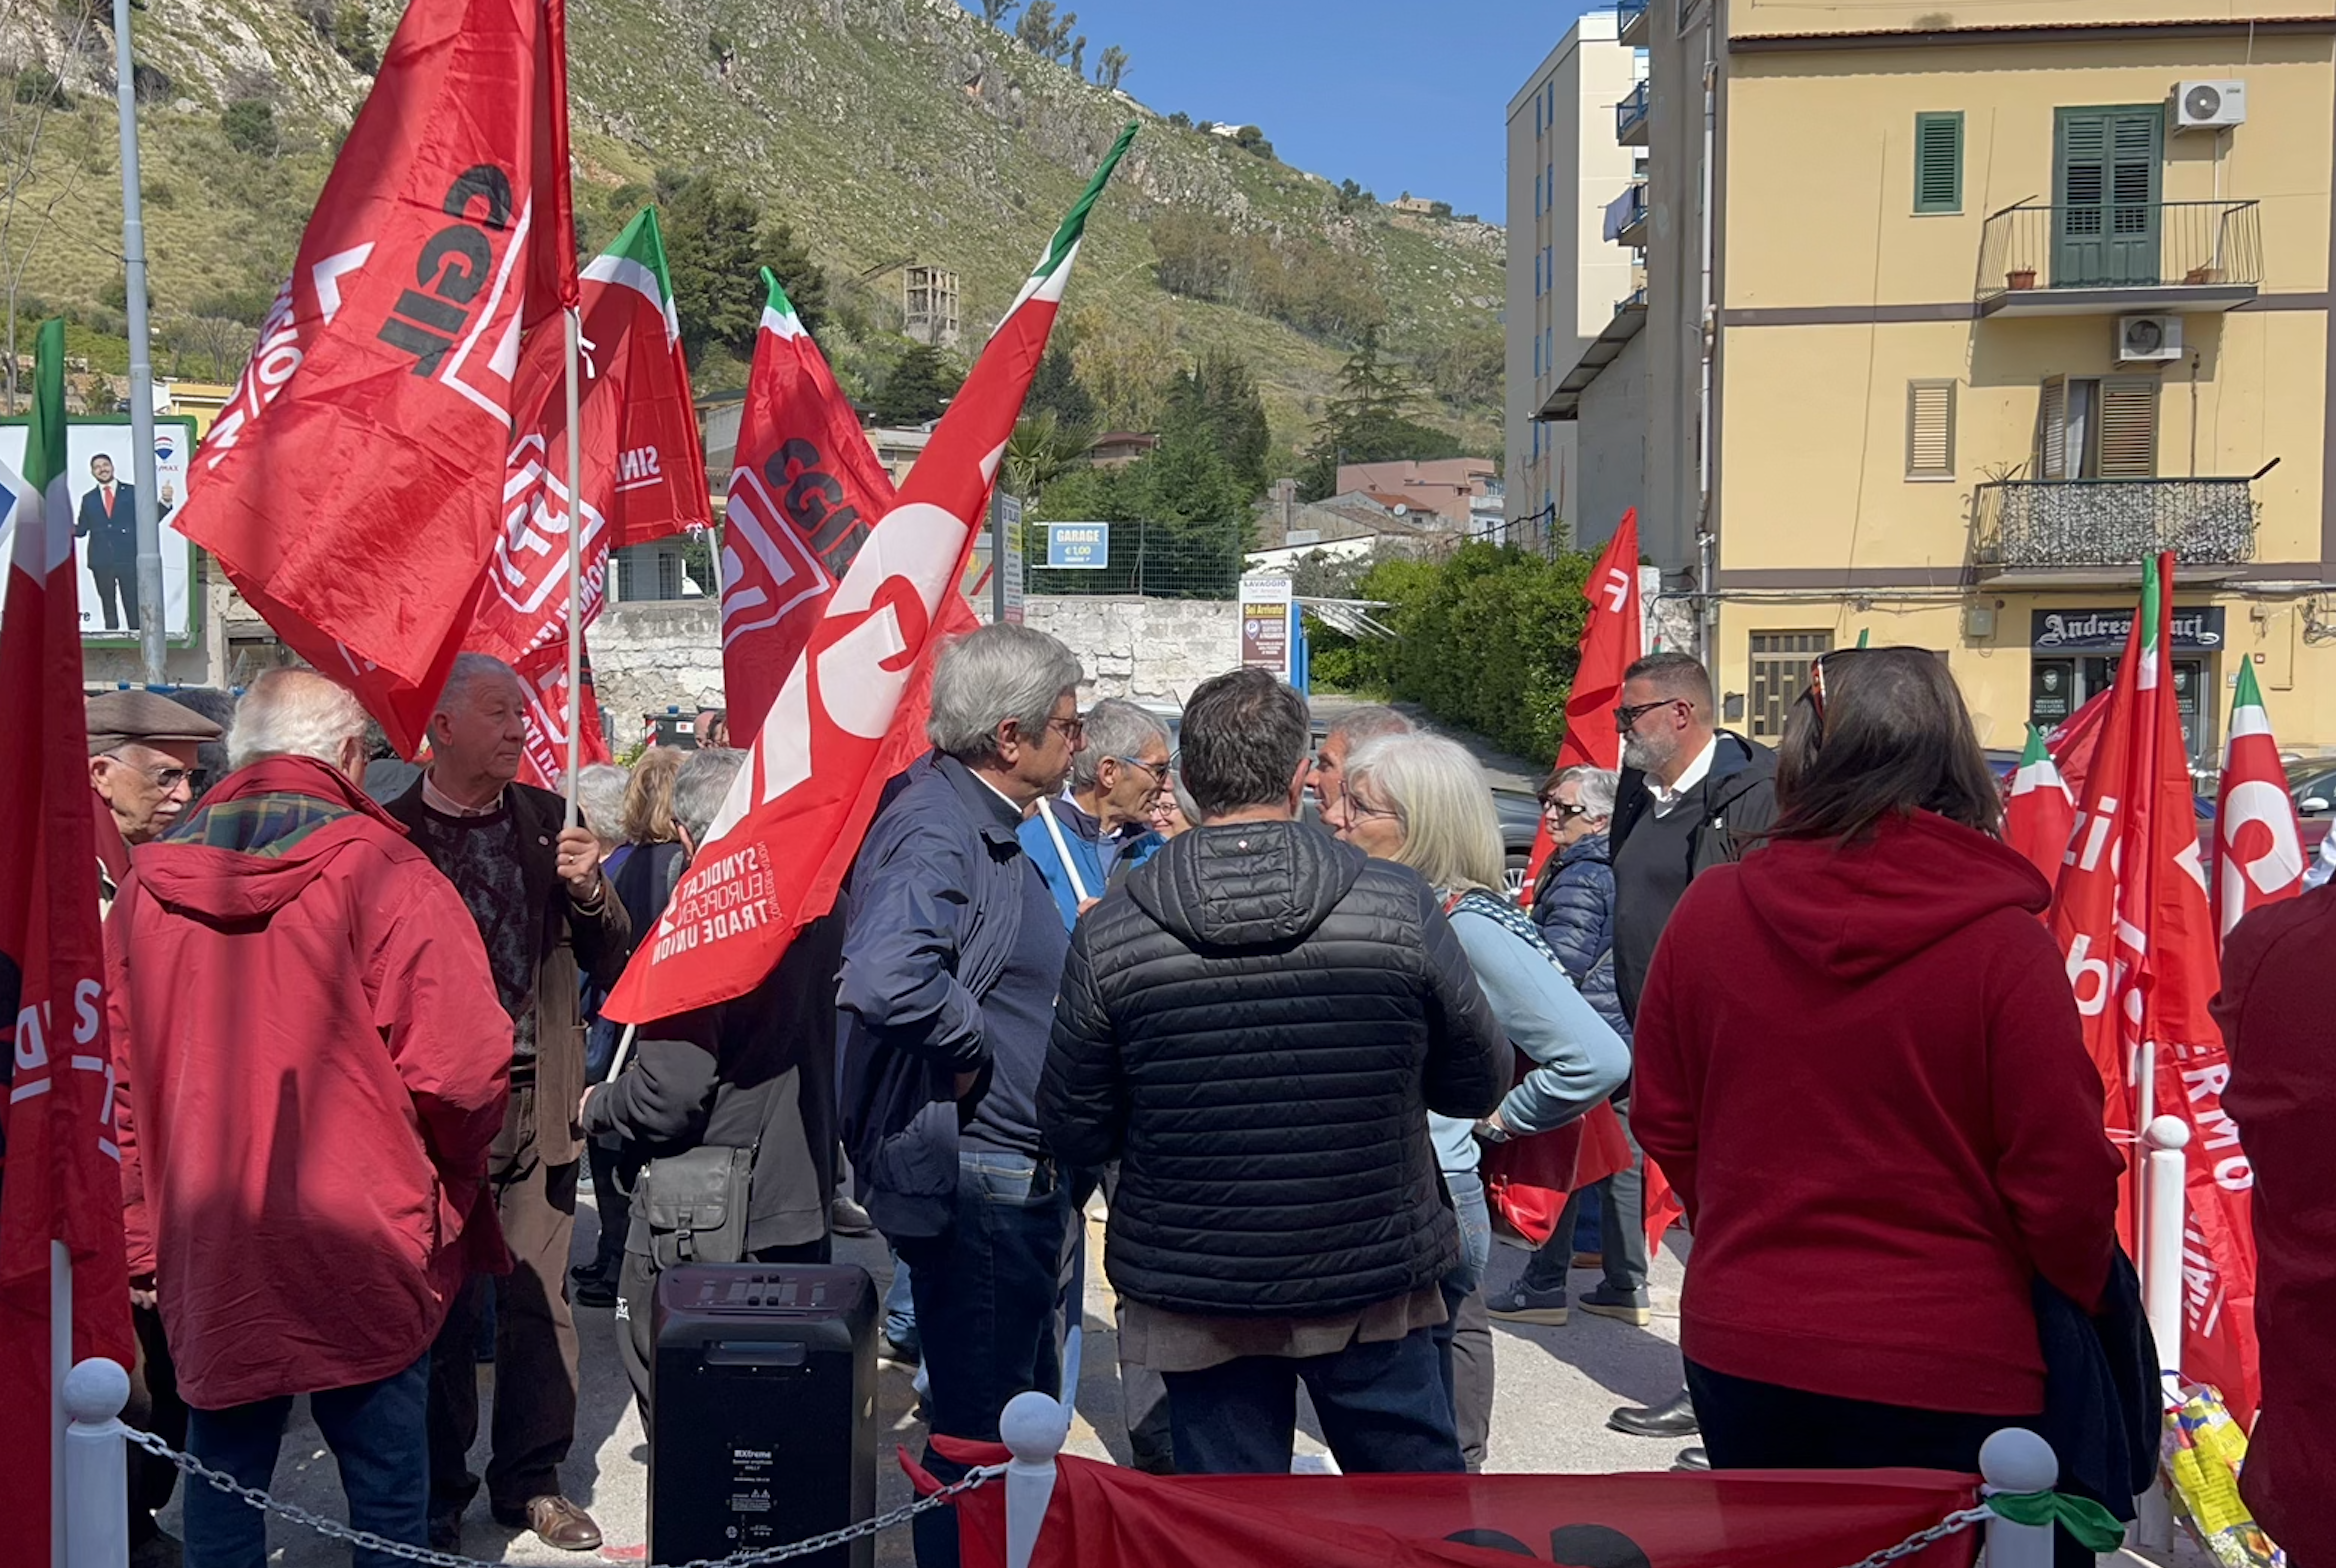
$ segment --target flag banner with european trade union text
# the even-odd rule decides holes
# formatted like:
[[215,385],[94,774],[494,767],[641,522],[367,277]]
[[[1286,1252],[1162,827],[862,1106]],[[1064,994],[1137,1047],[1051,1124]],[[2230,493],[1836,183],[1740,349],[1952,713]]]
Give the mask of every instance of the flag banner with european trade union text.
[[558,313],[578,298],[570,195],[563,0],[415,0],[405,11],[298,246],[291,276],[263,324],[252,357],[196,461],[180,530],[207,550],[290,648],[355,691],[403,754],[413,755],[460,642],[499,528],[523,350],[531,335],[562,336]]
[[1104,156],[935,430],[894,503],[864,538],[755,733],[749,759],[657,925],[645,935],[603,1012],[621,1022],[642,1023],[742,995],[770,973],[801,926],[831,910],[888,778],[924,747],[900,720],[925,684],[996,473],[1057,316],[1089,213],[1136,133],[1131,123]]
[[[1900,1543],[1977,1502],[1977,1477],[1932,1471],[1665,1473],[1597,1475],[1427,1475],[1162,1477],[1064,1455],[1030,1568],[1505,1568],[1527,1561],[1587,1568],[1838,1568]],[[956,1499],[964,1568],[1005,1568],[1005,1488],[987,1485]],[[1970,1528],[1896,1560],[1916,1568],[1969,1568],[1980,1534]],[[1007,1458],[1003,1446],[934,1439],[950,1457],[986,1464]],[[931,1477],[908,1464],[920,1493],[932,1490]]]
[[33,404],[23,476],[0,471],[0,536],[8,539],[4,621],[0,621],[0,733],[9,737],[9,763],[0,769],[0,1026],[9,1036],[0,1058],[7,1099],[0,1109],[0,1563],[38,1564],[50,1561],[51,1277],[53,1244],[63,1243],[73,1265],[72,1357],[105,1356],[128,1368],[134,1358],[122,1222],[121,1155],[112,1130],[113,1080],[103,997],[93,792],[89,785],[72,505],[67,486],[63,323],[50,320],[37,332]]

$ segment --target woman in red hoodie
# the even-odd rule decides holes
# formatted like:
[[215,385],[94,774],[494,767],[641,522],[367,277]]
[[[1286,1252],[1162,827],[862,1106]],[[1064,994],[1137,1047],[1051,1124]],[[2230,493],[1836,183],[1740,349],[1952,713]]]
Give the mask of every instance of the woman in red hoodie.
[[1778,820],[1766,849],[1697,878],[1664,931],[1638,1013],[1633,1126],[1684,1202],[1695,1240],[1681,1311],[1687,1382],[1715,1468],[1919,1467],[1975,1471],[1979,1444],[1998,1426],[2033,1423],[2045,1407],[2045,1375],[2030,1287],[2039,1274],[2089,1311],[2100,1297],[2111,1262],[2121,1162],[2102,1131],[2103,1085],[2086,1052],[2060,952],[2039,920],[2051,893],[2031,864],[1998,841],[1999,798],[1951,676],[1928,650],[1889,648],[1826,655],[1788,720],[1777,771]]

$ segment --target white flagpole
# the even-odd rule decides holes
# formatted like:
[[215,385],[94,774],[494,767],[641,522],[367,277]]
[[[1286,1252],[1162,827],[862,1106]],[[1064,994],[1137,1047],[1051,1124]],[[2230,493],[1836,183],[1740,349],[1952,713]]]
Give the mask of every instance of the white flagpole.
[[[65,1379],[72,1366],[73,1317],[71,1256],[65,1241],[51,1239],[50,1247],[51,1365],[50,1369],[51,1561],[53,1568],[65,1568],[67,1557],[67,1519],[64,1448],[66,1416],[63,1400]],[[29,519],[23,526],[38,526],[39,518]]]
[[579,819],[577,781],[580,764],[582,641],[581,612],[581,535],[584,524],[581,473],[580,390],[581,332],[580,307],[571,306],[563,312],[565,327],[565,393],[568,507],[567,546],[568,586],[567,647],[567,748],[565,782],[565,826],[575,827]]

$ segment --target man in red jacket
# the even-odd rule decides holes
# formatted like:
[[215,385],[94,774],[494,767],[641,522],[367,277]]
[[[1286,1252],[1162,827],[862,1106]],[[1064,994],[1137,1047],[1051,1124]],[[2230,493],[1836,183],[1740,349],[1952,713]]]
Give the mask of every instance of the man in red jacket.
[[[265,674],[242,701],[228,745],[232,772],[169,837],[139,850],[106,927],[112,1038],[130,1112],[121,1129],[126,1183],[145,1198],[127,1217],[133,1251],[151,1246],[159,1303],[191,1416],[188,1446],[196,1458],[252,1487],[269,1483],[294,1395],[304,1394],[341,1467],[352,1525],[417,1548],[427,1542],[426,1390],[429,1347],[470,1265],[503,1256],[482,1178],[506,1100],[511,1037],[479,937],[457,892],[355,784],[365,762],[364,713],[348,692],[310,671]],[[194,1486],[186,1496],[186,1560],[203,1568],[262,1568],[265,1516],[212,1487]]]
[[2325,988],[2327,956],[2336,937],[2336,892],[2323,887],[2296,899],[2263,907],[2239,922],[2225,942],[2222,991],[2213,1005],[2229,1050],[2232,1074],[2222,1102],[2241,1130],[2253,1175],[2252,1222],[2257,1252],[2256,1316],[2263,1398],[2240,1488],[2258,1522],[2300,1568],[2336,1563],[2336,1511],[2329,1498],[2336,1481],[2336,1355],[2329,1334],[2336,1321],[2336,1125],[2336,1060],[2331,1057]]

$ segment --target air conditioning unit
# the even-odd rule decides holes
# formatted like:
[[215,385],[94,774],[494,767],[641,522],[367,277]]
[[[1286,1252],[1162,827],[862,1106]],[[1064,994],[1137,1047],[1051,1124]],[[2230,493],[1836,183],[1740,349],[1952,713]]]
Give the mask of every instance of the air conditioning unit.
[[2177,361],[2183,356],[2181,318],[2175,315],[2144,315],[2119,318],[2117,322],[2116,357],[2121,364]]
[[2217,130],[2243,124],[2246,119],[2245,82],[2238,80],[2202,80],[2178,82],[2174,91],[2175,129],[2180,130],[2206,129]]

